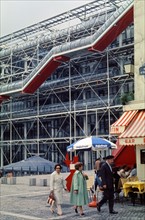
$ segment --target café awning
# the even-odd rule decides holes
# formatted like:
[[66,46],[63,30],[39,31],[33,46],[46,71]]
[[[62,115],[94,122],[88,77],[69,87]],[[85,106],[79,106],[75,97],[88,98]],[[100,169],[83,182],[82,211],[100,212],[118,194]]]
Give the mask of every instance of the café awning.
[[109,133],[119,135],[123,133],[130,123],[135,116],[137,114],[138,110],[131,110],[133,111],[128,111],[123,113],[123,114],[115,123],[111,125],[111,132]]
[[138,111],[126,129],[119,137],[119,144],[122,145],[145,145],[145,110],[140,110],[142,111]]

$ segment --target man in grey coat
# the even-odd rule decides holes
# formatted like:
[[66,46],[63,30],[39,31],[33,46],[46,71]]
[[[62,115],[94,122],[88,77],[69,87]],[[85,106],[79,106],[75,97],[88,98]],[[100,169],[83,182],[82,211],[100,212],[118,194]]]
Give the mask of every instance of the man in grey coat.
[[119,212],[114,211],[113,206],[114,208],[114,193],[113,176],[112,168],[111,166],[113,163],[114,156],[110,155],[106,157],[106,162],[102,165],[100,173],[102,181],[102,185],[104,192],[102,200],[97,204],[97,209],[100,213],[101,210],[101,206],[108,201],[109,203],[109,210],[110,214],[116,214]]

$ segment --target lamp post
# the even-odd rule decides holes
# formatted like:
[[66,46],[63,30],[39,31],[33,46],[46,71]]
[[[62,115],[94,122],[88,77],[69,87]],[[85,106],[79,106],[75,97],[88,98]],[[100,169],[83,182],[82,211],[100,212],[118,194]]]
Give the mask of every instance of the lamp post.
[[129,60],[127,61],[126,61],[124,65],[126,75],[127,74],[134,74],[134,65],[132,61],[133,60]]

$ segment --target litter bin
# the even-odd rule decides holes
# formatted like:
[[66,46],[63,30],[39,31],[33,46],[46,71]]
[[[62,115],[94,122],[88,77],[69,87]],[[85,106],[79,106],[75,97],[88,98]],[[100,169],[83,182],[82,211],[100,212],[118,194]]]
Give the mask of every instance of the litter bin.
[[29,181],[29,186],[36,186],[36,178],[30,178]]

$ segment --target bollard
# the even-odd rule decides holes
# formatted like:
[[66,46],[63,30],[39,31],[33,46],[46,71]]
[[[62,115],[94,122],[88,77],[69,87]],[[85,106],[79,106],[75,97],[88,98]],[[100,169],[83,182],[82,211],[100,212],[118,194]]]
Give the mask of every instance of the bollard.
[[16,183],[16,177],[10,177],[10,181],[9,184],[11,185],[15,185]]
[[29,186],[36,186],[36,178],[30,178],[29,181]]
[[47,186],[47,179],[40,179],[40,186]]
[[7,177],[2,177],[1,180],[1,184],[7,184]]

